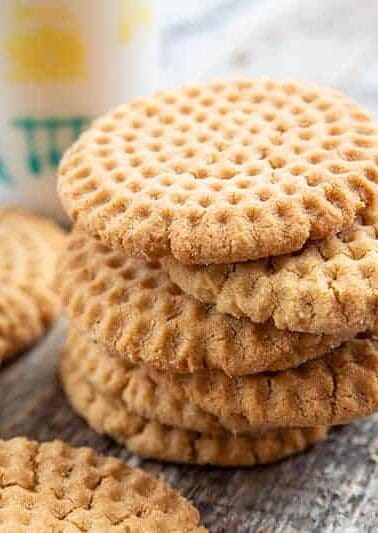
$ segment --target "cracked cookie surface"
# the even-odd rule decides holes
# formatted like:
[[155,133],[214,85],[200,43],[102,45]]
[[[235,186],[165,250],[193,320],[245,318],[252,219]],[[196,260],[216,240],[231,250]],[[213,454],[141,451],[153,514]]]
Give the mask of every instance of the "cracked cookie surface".
[[246,423],[256,427],[265,425],[269,427],[289,427],[344,424],[378,411],[378,350],[376,341],[368,339],[362,339],[347,342],[341,347],[314,361],[306,362],[297,368],[274,373],[264,373],[251,376],[229,377],[219,371],[202,371],[192,374],[179,374],[160,372],[156,377],[169,393],[192,403],[205,411],[221,418],[224,424],[228,417],[236,431],[239,422],[243,428]]
[[151,97],[139,98],[110,112],[95,122],[64,156],[59,171],[59,189],[61,198],[71,218],[84,225],[88,232],[129,255],[152,259],[171,254],[179,261],[186,264],[232,263],[288,253],[300,249],[308,240],[323,239],[349,227],[372,194],[377,194],[377,174],[375,156],[378,145],[377,129],[371,117],[355,103],[335,90],[292,82],[255,79],[211,82],[163,92]]
[[192,505],[167,485],[137,469],[132,469],[118,459],[98,455],[91,448],[73,448],[60,441],[39,443],[20,437],[6,441],[0,440],[0,530],[6,532],[51,531],[72,533],[89,532],[163,532],[203,533],[207,530],[199,526],[199,515]]
[[[324,439],[328,433],[325,427],[293,429],[277,429],[242,435],[235,435],[226,431],[211,434],[198,432],[164,424],[129,412],[126,401],[118,394],[113,391],[112,380],[104,382],[98,375],[93,379],[84,368],[74,362],[67,351],[62,355],[61,368],[61,379],[68,398],[75,411],[82,416],[95,431],[109,435],[118,442],[125,445],[136,454],[165,461],[198,464],[211,464],[219,466],[248,466],[273,462],[303,451],[313,444]],[[204,419],[211,420],[211,415],[204,415]]]
[[172,257],[162,258],[162,266],[172,280],[186,293],[205,303],[214,305],[219,312],[239,317],[247,316],[255,323],[263,323],[272,319],[277,328],[319,334],[335,334],[342,331],[364,331],[375,328],[378,305],[378,215],[377,204],[375,200],[356,220],[351,228],[336,236],[307,245],[297,254],[231,265],[186,266],[179,263]]
[[64,359],[65,373],[79,373],[101,394],[123,405],[124,410],[164,424],[210,434],[218,434],[227,431],[234,433],[258,433],[270,428],[319,426],[343,424],[378,411],[378,350],[375,341],[364,339],[351,341],[324,357],[304,364],[293,370],[230,378],[220,371],[204,371],[187,375],[155,371],[144,366],[132,366],[123,359],[90,341],[71,327]]
[[235,429],[240,433],[262,432],[260,428],[253,429],[247,422],[242,426],[239,420],[235,428],[231,420],[226,419],[224,424],[222,419],[207,413],[198,407],[170,393],[165,383],[161,384],[144,366],[131,365],[127,360],[111,353],[101,346],[90,342],[87,336],[80,333],[71,324],[61,365],[61,369],[63,376],[71,373],[81,375],[100,393],[109,399],[113,398],[118,404],[122,404],[125,411],[149,419],[156,420],[162,424],[209,434],[224,434],[226,430],[233,432]]
[[0,291],[1,295],[0,308],[0,361],[7,359],[27,348],[40,338],[56,317],[59,310],[58,300],[51,287],[54,278],[57,258],[64,244],[64,232],[52,222],[40,216],[18,209],[0,209]]
[[127,258],[121,253],[111,250],[79,228],[75,228],[68,240],[67,247],[59,263],[56,285],[65,306],[72,320],[82,332],[87,332],[91,339],[135,363],[143,363],[163,370],[168,369],[185,372],[192,372],[202,368],[218,368],[230,375],[240,375],[294,367],[306,360],[318,357],[355,334],[328,336],[280,331],[270,323],[258,325],[245,318],[238,319],[219,313],[211,306],[205,305],[182,293],[178,287],[172,283],[157,263],[149,264],[142,260]]

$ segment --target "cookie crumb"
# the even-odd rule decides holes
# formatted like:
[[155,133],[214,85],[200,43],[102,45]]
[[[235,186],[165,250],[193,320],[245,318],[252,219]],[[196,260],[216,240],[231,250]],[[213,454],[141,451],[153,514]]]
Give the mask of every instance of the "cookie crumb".
[[371,445],[368,449],[369,460],[374,463],[377,464],[378,464],[378,450],[376,446],[375,445]]

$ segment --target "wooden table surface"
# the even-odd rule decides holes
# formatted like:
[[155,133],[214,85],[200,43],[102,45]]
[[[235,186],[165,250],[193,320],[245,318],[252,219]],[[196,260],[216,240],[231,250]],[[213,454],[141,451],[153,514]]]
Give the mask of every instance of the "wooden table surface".
[[[0,370],[0,438],[22,435],[41,440],[60,438],[74,445],[90,445],[100,452],[121,457],[134,466],[141,466],[151,473],[162,476],[191,500],[200,509],[205,525],[213,532],[372,532],[378,530],[378,446],[377,417],[372,417],[349,426],[332,430],[326,442],[316,446],[309,452],[271,466],[237,469],[225,469],[178,466],[140,460],[106,438],[97,435],[68,407],[57,378],[56,365],[64,337],[64,325],[62,319],[46,339],[28,353],[15,360]],[[378,2],[374,0],[321,0],[317,2],[306,0],[216,0],[217,8],[209,11],[209,0],[202,18],[196,13],[191,19],[175,20],[174,25],[165,28],[163,36],[163,65],[167,84],[202,78],[208,75],[243,73],[250,75],[270,74],[277,76],[292,76],[335,85],[356,97],[378,115],[378,33],[376,29],[378,17]]]

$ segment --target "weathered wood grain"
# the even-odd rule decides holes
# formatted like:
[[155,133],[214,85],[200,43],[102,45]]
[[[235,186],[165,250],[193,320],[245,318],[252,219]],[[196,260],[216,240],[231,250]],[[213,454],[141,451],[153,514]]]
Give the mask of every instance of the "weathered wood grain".
[[317,446],[307,453],[271,466],[239,469],[226,469],[177,466],[140,460],[106,438],[96,435],[80,418],[75,415],[67,404],[57,378],[56,366],[64,335],[64,326],[62,320],[45,341],[33,350],[0,370],[0,438],[22,435],[41,440],[60,438],[74,445],[90,445],[100,452],[121,457],[133,466],[137,465],[156,475],[161,475],[193,501],[201,511],[203,520],[212,532],[352,532],[372,532],[378,529],[378,466],[377,462],[378,446],[377,417],[373,417],[346,427],[333,430],[327,442]]

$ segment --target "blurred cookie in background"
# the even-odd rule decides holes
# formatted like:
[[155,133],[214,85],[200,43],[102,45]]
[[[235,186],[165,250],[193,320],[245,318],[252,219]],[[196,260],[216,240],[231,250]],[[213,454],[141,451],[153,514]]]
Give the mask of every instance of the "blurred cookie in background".
[[58,254],[64,241],[64,232],[54,223],[38,215],[18,209],[5,208],[0,210],[0,364],[4,361],[23,351],[36,342],[46,331],[54,321],[59,311],[58,299],[51,288]]

